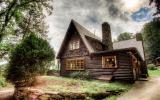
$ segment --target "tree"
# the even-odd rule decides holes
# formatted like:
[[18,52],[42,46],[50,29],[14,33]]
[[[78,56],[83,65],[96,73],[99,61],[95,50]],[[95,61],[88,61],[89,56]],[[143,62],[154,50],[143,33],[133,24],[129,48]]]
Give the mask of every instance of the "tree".
[[152,60],[150,61],[154,61],[155,58],[160,57],[160,44],[159,46],[160,40],[160,27],[159,29],[160,23],[160,18],[154,18],[152,21],[146,24],[145,25],[143,29],[143,33],[144,41],[146,46],[146,50],[148,51],[150,59]]
[[14,50],[11,53],[9,64],[8,69],[7,67],[7,72],[6,79],[15,85],[15,87],[23,87],[32,85],[35,80],[35,77],[42,74],[46,71],[47,67],[47,65],[49,62],[54,60],[54,53],[53,49],[52,49],[47,41],[39,36],[38,36],[35,34],[31,33],[30,35],[25,37],[20,44],[18,44]]
[[0,58],[2,58],[6,60],[10,59],[8,57],[9,52],[15,47],[16,47],[16,45],[20,40],[20,39],[13,35],[8,35],[7,37],[6,35],[0,43]]
[[118,42],[119,41],[127,40],[132,38],[132,34],[130,33],[124,32],[126,33],[121,33],[117,38]]
[[24,37],[27,33],[31,33],[44,34],[46,31],[45,18],[47,14],[51,14],[53,9],[52,6],[52,0],[1,0],[0,3],[0,9],[1,7],[0,14],[0,41],[1,41],[3,36],[7,34],[24,34]]
[[150,0],[150,5],[153,3],[155,3],[156,11],[154,14],[154,16],[160,14],[160,0]]

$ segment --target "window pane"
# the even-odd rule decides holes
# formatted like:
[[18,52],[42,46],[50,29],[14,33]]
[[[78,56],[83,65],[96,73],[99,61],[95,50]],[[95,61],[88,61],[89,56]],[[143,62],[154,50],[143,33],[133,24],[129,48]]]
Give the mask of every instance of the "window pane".
[[85,65],[84,62],[85,61],[81,59],[77,59],[75,60],[67,60],[66,63],[66,70],[83,70]]
[[102,57],[102,61],[103,59],[102,63],[102,67],[105,68],[116,68],[117,67],[116,64],[116,57],[114,56],[109,56],[105,57]]
[[80,41],[74,41],[70,42],[69,46],[69,50],[72,50],[79,49],[80,45]]

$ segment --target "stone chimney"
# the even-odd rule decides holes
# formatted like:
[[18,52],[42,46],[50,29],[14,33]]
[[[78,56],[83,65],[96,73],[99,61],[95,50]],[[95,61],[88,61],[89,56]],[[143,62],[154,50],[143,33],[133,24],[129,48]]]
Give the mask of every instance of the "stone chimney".
[[102,25],[102,42],[105,46],[105,50],[113,50],[113,46],[111,32],[110,25],[106,22],[105,21]]

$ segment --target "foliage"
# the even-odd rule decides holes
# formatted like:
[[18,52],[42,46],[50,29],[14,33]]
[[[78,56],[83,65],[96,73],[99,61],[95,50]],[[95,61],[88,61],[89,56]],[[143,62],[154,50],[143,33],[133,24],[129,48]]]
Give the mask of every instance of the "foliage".
[[153,3],[155,3],[156,10],[157,10],[154,14],[154,16],[160,14],[160,0],[150,0],[150,5]]
[[2,40],[3,35],[10,34],[23,34],[24,36],[28,33],[34,32],[32,33],[38,33],[42,34],[46,32],[46,30],[45,19],[46,15],[51,14],[53,9],[52,6],[53,6],[52,3],[54,1],[50,0],[1,0],[0,3],[1,8],[0,13],[0,39]]
[[8,60],[8,57],[6,57],[9,53],[16,45],[19,40],[19,39],[12,35],[8,35],[3,38],[3,39],[0,43],[0,58],[2,58]]
[[153,64],[148,64],[147,66],[149,70],[157,70],[157,67]]
[[74,72],[69,75],[71,78],[82,79],[90,79],[90,75],[88,71],[78,71]]
[[118,41],[128,40],[132,38],[132,34],[127,32],[123,33],[121,33],[117,38]]
[[121,90],[128,91],[131,87],[133,85],[129,84],[117,83],[116,82],[114,83],[100,82],[102,81],[93,80],[87,81],[89,80],[83,80],[67,78],[52,76],[45,76],[45,83],[48,79],[48,81],[52,82],[52,84],[48,84],[42,89],[47,92],[47,91],[58,92],[66,93],[69,92],[73,92],[74,94],[75,90],[76,87],[76,93],[102,93],[110,90],[110,91],[114,90],[112,91],[117,90],[115,91]]
[[0,75],[0,87],[5,87],[6,85],[6,83],[5,78]]
[[11,53],[8,69],[7,67],[7,73],[6,78],[17,87],[26,86],[32,85],[32,83],[36,80],[34,80],[37,75],[42,74],[46,71],[47,67],[47,64],[54,59],[54,54],[53,50],[50,46],[48,42],[40,37],[32,33],[30,35],[23,39],[23,41],[19,44],[17,46]]
[[150,22],[148,23],[144,26],[143,31],[144,42],[146,46],[145,47],[146,50],[149,55],[149,56],[151,60],[152,61],[156,60],[154,59],[160,56],[160,45],[158,45],[160,42],[160,27],[159,29],[160,23],[160,18],[155,18]]
[[5,87],[7,85],[6,81],[4,77],[4,68],[1,68],[3,66],[0,66],[0,83],[0,87]]
[[159,78],[160,74],[160,68],[156,69],[158,70],[148,70],[149,74],[149,76],[151,76],[155,77],[156,76],[157,77],[158,76]]

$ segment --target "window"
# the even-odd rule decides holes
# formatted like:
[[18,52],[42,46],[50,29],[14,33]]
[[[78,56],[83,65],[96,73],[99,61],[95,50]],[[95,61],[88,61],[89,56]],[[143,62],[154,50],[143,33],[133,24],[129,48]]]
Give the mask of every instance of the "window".
[[117,68],[117,65],[116,56],[105,56],[107,57],[102,57],[102,68]]
[[138,61],[136,57],[134,56],[132,56],[132,64],[134,68],[138,67]]
[[75,60],[69,59],[71,60],[66,60],[66,70],[84,70],[85,64],[84,59],[73,59]]
[[72,50],[79,49],[80,47],[80,41],[72,41],[69,46],[69,49]]

